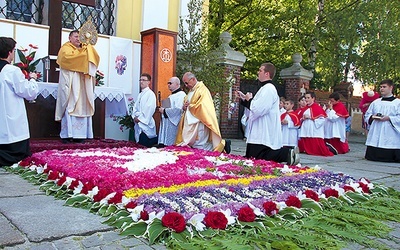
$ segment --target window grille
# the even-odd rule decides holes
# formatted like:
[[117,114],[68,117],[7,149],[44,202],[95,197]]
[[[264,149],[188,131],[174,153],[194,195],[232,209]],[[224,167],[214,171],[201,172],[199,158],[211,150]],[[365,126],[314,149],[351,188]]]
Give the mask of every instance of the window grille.
[[[112,36],[115,35],[115,4],[116,0],[96,0],[96,7],[86,6],[82,4],[72,3],[66,1],[62,1],[62,28],[78,29],[90,18],[97,28],[98,33]],[[43,13],[45,5],[49,0],[0,0],[0,18],[4,18],[19,21],[39,24],[43,24]]]

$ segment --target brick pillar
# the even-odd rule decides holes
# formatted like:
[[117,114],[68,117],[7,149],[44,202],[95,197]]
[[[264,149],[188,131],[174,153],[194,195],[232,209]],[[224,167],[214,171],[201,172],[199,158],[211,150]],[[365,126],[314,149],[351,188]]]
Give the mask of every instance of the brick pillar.
[[313,77],[313,73],[303,68],[300,64],[302,60],[301,54],[297,53],[292,56],[293,65],[291,67],[281,70],[280,75],[284,82],[285,86],[285,95],[287,99],[292,99],[295,103],[295,108],[297,108],[297,101],[300,97],[302,95],[309,89],[310,81]]
[[221,44],[221,49],[225,52],[224,55],[219,58],[219,61],[225,69],[225,76],[231,87],[229,89],[227,93],[224,93],[222,98],[228,102],[222,102],[227,104],[220,107],[219,117],[220,125],[220,130],[223,138],[239,138],[239,116],[238,118],[239,110],[238,104],[235,100],[235,91],[240,89],[240,78],[241,68],[245,62],[246,58],[243,53],[239,52],[233,50],[229,45],[233,37],[227,32],[223,32],[220,36]]

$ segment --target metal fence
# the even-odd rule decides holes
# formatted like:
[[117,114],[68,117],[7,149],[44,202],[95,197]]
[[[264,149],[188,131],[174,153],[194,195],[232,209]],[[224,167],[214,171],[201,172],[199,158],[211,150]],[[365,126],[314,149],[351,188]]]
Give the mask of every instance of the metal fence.
[[[83,5],[84,4],[73,3],[66,1],[62,1],[62,28],[78,29],[90,18],[97,28],[98,33],[112,36],[115,35],[115,9],[116,7],[115,0],[96,0],[95,7]],[[42,0],[0,0],[0,18],[32,23],[39,24],[44,24],[48,25],[48,23],[44,23],[44,12],[48,10],[47,4],[49,0],[48,1]]]

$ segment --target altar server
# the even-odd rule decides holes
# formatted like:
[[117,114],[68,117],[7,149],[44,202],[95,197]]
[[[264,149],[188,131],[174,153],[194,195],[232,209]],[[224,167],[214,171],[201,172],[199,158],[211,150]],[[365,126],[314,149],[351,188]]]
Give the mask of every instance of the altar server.
[[288,165],[296,165],[300,161],[297,147],[292,149],[282,147],[282,135],[280,117],[279,102],[280,100],[275,87],[272,82],[272,78],[274,77],[276,70],[275,66],[271,63],[263,63],[260,67],[258,73],[258,79],[262,86],[258,91],[253,98],[253,94],[249,92],[245,94],[240,91],[236,91],[237,95],[240,99],[240,104],[249,109],[249,114],[247,124],[248,128],[246,152],[245,157],[250,158],[252,157],[258,159],[270,160],[278,162],[287,162]]
[[305,95],[307,106],[301,111],[300,115],[302,122],[299,132],[300,141],[299,144],[300,152],[304,152],[311,155],[326,156],[333,156],[334,154],[328,147],[325,143],[324,138],[324,126],[326,118],[326,114],[322,107],[317,103],[315,101],[316,96],[314,92],[308,91]]
[[298,146],[298,131],[300,124],[300,120],[298,116],[294,111],[293,109],[294,105],[294,101],[289,99],[290,100],[285,100],[284,106],[286,111],[285,113],[281,114],[280,119],[281,117],[282,133],[282,142],[283,146],[293,148],[297,146]]
[[141,91],[138,96],[137,100],[134,105],[132,115],[134,121],[135,141],[140,144],[147,147],[151,147],[157,144],[158,139],[157,138],[155,122],[153,116],[155,112],[156,108],[156,97],[154,93],[150,88],[151,81],[151,77],[148,73],[143,73],[140,77],[140,87]]
[[387,79],[380,82],[380,90],[381,98],[378,99],[372,102],[365,115],[365,119],[370,124],[370,128],[366,142],[367,147],[365,156],[366,160],[388,162],[400,162],[400,99],[394,97],[393,92],[394,84],[392,80]]
[[39,92],[39,87],[35,80],[37,77],[36,73],[29,73],[30,80],[26,79],[20,68],[10,64],[14,58],[16,42],[14,39],[7,37],[0,37],[0,125],[0,166],[10,166],[30,155],[29,138],[30,138],[29,127],[24,100],[34,100],[37,96]]
[[329,101],[326,110],[327,118],[324,126],[325,142],[330,144],[337,152],[339,154],[344,154],[349,152],[349,146],[347,141],[346,130],[346,119],[350,116],[344,104],[340,100],[340,96],[338,92],[333,92],[329,97]]

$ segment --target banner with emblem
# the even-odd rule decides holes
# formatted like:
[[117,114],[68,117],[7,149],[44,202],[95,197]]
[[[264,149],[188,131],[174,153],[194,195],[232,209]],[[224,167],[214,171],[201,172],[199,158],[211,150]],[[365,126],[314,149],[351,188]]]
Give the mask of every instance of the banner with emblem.
[[110,45],[109,50],[110,54],[109,69],[109,87],[113,87],[122,89],[125,94],[132,94],[132,83],[134,82],[132,78],[133,66],[133,47],[132,40],[116,37],[110,37]]

